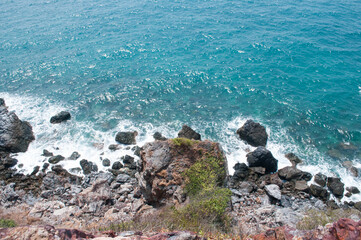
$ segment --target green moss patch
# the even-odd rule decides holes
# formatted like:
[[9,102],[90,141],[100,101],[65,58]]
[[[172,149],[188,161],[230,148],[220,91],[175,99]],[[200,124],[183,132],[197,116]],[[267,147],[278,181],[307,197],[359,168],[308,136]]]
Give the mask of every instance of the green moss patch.
[[6,219],[0,219],[0,228],[9,228],[16,227],[16,224],[14,220]]

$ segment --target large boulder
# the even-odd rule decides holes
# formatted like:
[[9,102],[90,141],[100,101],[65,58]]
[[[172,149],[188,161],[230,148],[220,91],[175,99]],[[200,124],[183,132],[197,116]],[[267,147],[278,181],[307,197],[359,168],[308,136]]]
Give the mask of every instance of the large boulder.
[[129,145],[136,144],[136,137],[138,134],[138,132],[136,131],[130,131],[126,132],[118,132],[115,138],[116,141],[120,143],[125,145]]
[[294,167],[292,167],[288,166],[288,167],[283,168],[278,171],[278,174],[280,178],[288,181],[295,180],[303,180],[308,181],[312,179],[312,174],[300,170]]
[[64,122],[71,119],[71,116],[69,112],[65,111],[61,111],[61,112],[51,117],[50,122],[50,123],[54,124],[58,124],[59,123]]
[[163,205],[167,203],[180,203],[185,201],[186,197],[184,189],[185,185],[185,173],[192,165],[198,161],[203,161],[207,158],[212,158],[217,159],[223,170],[218,173],[218,177],[224,185],[227,174],[227,164],[226,159],[220,145],[217,143],[209,141],[198,141],[190,140],[179,143],[176,139],[171,139],[164,141],[157,141],[145,144],[141,150],[141,158],[139,164],[139,171],[138,180],[141,192],[145,200],[150,204],[157,206]]
[[263,147],[258,147],[257,149],[252,152],[247,154],[247,160],[249,167],[264,167],[266,171],[265,173],[267,173],[276,172],[278,167],[278,160],[274,158],[271,152],[265,148]]
[[29,145],[35,138],[33,134],[32,128],[30,124],[25,121],[21,121],[13,111],[9,112],[5,104],[4,100],[0,98],[0,151],[14,153],[27,151]]
[[201,135],[193,130],[193,129],[186,125],[183,125],[181,130],[179,131],[178,136],[180,138],[185,138],[197,140],[201,140]]
[[313,196],[318,198],[324,201],[327,201],[328,200],[330,195],[328,191],[325,189],[317,185],[313,184],[311,184],[310,189],[311,193]]
[[321,173],[317,173],[314,177],[314,179],[315,183],[319,184],[321,187],[325,187],[327,182],[327,176]]
[[264,127],[258,123],[257,123],[252,120],[247,120],[245,124],[240,128],[236,132],[242,140],[246,141],[249,144],[255,147],[262,146],[266,146],[267,141],[268,137],[267,133]]
[[342,183],[340,178],[330,177],[328,177],[327,180],[327,186],[333,195],[337,197],[337,198],[341,198],[343,197],[344,189],[344,184]]

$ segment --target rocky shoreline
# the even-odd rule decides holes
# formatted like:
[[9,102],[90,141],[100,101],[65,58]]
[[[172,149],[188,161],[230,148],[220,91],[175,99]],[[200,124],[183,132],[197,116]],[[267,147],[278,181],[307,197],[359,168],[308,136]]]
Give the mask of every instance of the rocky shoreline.
[[[296,236],[300,239],[338,239],[334,236],[350,236],[344,239],[361,239],[361,202],[344,202],[338,201],[345,195],[360,194],[359,189],[355,186],[345,188],[340,178],[320,174],[313,175],[296,168],[301,161],[293,152],[286,155],[292,165],[278,170],[278,162],[266,147],[268,136],[265,128],[250,119],[236,131],[240,139],[257,148],[246,156],[248,164],[239,163],[234,166],[235,171],[232,176],[228,174],[227,161],[221,146],[217,143],[201,139],[201,135],[185,124],[174,139],[167,139],[160,133],[154,133],[154,141],[141,146],[136,145],[137,132],[119,132],[115,137],[115,142],[107,147],[114,152],[124,146],[128,146],[134,155],[121,156],[121,161],[110,163],[109,159],[103,159],[101,164],[109,170],[99,173],[97,164],[82,158],[79,153],[75,152],[67,158],[44,149],[43,156],[48,160],[41,166],[36,166],[30,175],[25,175],[16,171],[17,162],[15,153],[26,151],[30,142],[35,139],[30,124],[19,119],[14,112],[9,112],[4,100],[0,99],[0,218],[14,220],[19,227],[0,229],[0,238],[7,239],[109,239],[202,239],[204,235],[186,231],[154,232],[154,229],[136,229],[132,231],[116,231],[108,226],[133,222],[138,219],[154,216],[168,207],[182,208],[190,202],[191,192],[186,190],[190,180],[189,169],[209,159],[216,160],[220,170],[214,181],[218,189],[226,189],[231,193],[225,212],[230,219],[232,236],[215,238],[264,239],[291,239]],[[336,219],[335,223],[309,230],[300,229],[300,222],[312,212],[322,212],[337,210],[347,212],[350,219]],[[60,124],[71,119],[70,113],[62,112],[50,119],[53,124]],[[63,160],[79,161],[79,167],[68,171],[60,165]],[[349,164],[344,164],[353,176],[358,175],[358,170]],[[139,161],[135,161],[135,156],[139,157]],[[339,213],[339,218],[345,216]]]

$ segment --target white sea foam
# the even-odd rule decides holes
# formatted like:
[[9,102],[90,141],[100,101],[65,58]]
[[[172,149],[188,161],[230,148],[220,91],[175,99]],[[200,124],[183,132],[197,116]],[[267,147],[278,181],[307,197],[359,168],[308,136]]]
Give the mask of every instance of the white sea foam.
[[[109,151],[108,146],[116,143],[114,138],[117,132],[134,130],[138,131],[137,145],[141,146],[148,142],[154,141],[152,135],[157,131],[161,132],[165,137],[171,138],[176,137],[182,122],[172,122],[157,127],[149,123],[140,125],[128,120],[121,120],[116,127],[105,132],[97,130],[93,122],[78,122],[74,113],[71,120],[61,124],[49,124],[50,117],[63,110],[68,110],[73,108],[61,103],[52,103],[47,100],[26,96],[22,96],[0,92],[0,97],[4,98],[9,110],[16,112],[20,119],[29,121],[33,128],[36,140],[31,143],[27,152],[19,153],[16,157],[23,166],[19,171],[26,174],[31,172],[35,166],[42,166],[48,158],[40,156],[45,148],[57,155],[61,155],[67,158],[75,151],[79,152],[81,156],[77,161],[71,160],[66,160],[59,162],[65,169],[80,168],[79,160],[86,159],[95,163],[101,171],[107,171],[100,160],[107,158],[113,163],[120,160],[126,154],[132,156],[138,160],[131,149],[134,146],[123,146],[119,151]],[[354,178],[344,168],[335,166],[332,161],[312,147],[303,149],[296,145],[292,139],[287,135],[285,129],[277,129],[264,124],[270,137],[266,147],[270,150],[279,163],[279,168],[292,165],[284,155],[289,152],[293,152],[305,162],[299,165],[299,169],[315,174],[320,172],[328,176],[340,176],[346,187],[351,186],[360,186],[360,178]],[[201,133],[203,139],[219,141],[226,155],[230,174],[234,173],[233,167],[237,162],[246,163],[246,154],[256,149],[239,139],[235,133],[238,128],[244,124],[248,117],[240,116],[228,122],[220,123],[209,123],[201,122],[197,124],[190,124],[195,130]],[[348,198],[344,196],[343,200],[361,201],[360,193]],[[213,139],[205,133],[206,127],[214,130]],[[361,168],[361,163],[355,163],[356,167]],[[262,123],[261,119],[254,120]]]

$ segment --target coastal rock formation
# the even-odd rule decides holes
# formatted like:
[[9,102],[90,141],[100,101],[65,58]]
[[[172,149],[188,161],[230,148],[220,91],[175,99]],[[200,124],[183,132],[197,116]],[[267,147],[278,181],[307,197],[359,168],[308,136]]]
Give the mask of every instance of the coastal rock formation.
[[61,112],[51,117],[50,122],[50,123],[54,124],[58,124],[59,123],[64,122],[71,119],[71,116],[69,112],[65,111],[61,111]]
[[156,132],[153,134],[153,138],[156,140],[164,141],[168,139],[163,136],[162,135],[160,132]]
[[258,123],[257,123],[252,120],[247,120],[245,124],[240,128],[236,132],[242,140],[246,141],[249,144],[255,147],[261,146],[265,147],[267,143],[268,136],[266,131],[264,127]]
[[293,180],[303,180],[308,181],[312,179],[312,175],[310,173],[302,171],[294,167],[284,167],[286,168],[279,169],[278,174],[280,178],[288,181]]
[[180,138],[185,138],[197,140],[201,140],[201,135],[193,130],[193,129],[186,125],[183,125],[181,130],[179,131],[178,136]]
[[9,112],[4,100],[0,98],[0,151],[8,152],[12,153],[23,152],[27,151],[29,145],[31,141],[35,140],[32,129],[31,125],[25,121],[21,121],[13,111]]
[[270,151],[263,147],[258,147],[257,149],[252,152],[247,154],[247,160],[249,167],[264,167],[266,172],[267,173],[276,172],[278,167],[278,160],[275,159]]
[[184,176],[184,172],[197,161],[201,161],[206,157],[220,158],[223,163],[224,169],[224,175],[219,177],[225,179],[227,166],[226,160],[220,145],[217,143],[206,140],[207,141],[198,141],[181,138],[164,141],[157,141],[145,144],[142,148],[141,153],[141,159],[139,164],[140,172],[138,178],[140,189],[146,201],[155,206],[163,205],[169,202],[176,202],[180,203],[184,201],[186,196],[183,191],[185,181]]
[[327,186],[333,195],[339,198],[341,198],[343,197],[344,189],[344,184],[342,183],[340,178],[330,177],[328,177],[327,180]]
[[321,173],[317,173],[314,177],[314,181],[322,187],[325,187],[327,182],[327,176]]
[[138,134],[138,132],[136,131],[131,131],[127,132],[118,132],[116,135],[115,139],[117,142],[125,145],[129,145],[136,144],[136,137]]

